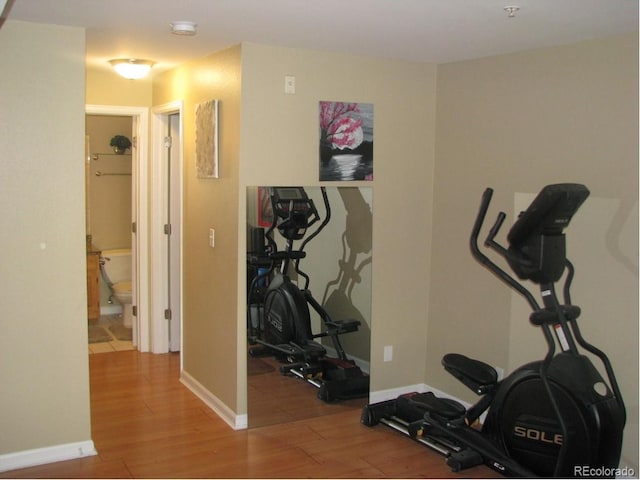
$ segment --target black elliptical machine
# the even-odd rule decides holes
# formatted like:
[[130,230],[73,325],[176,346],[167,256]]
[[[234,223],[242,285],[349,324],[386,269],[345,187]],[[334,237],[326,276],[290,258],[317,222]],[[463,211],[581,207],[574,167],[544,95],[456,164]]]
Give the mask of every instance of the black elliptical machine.
[[[512,227],[507,236],[509,248],[502,247],[494,239],[505,218],[505,213],[500,213],[484,244],[504,258],[520,280],[529,280],[539,286],[543,305],[539,305],[532,293],[482,253],[478,247],[477,240],[492,197],[492,189],[485,190],[471,237],[472,255],[501,280],[522,295],[533,309],[529,322],[541,329],[548,347],[545,359],[524,365],[499,382],[494,368],[482,362],[454,353],[445,355],[441,363],[447,371],[481,397],[476,404],[467,409],[456,401],[438,397],[431,392],[402,395],[396,399],[366,406],[362,413],[362,423],[369,426],[383,423],[442,453],[454,472],[483,463],[508,476],[580,477],[590,468],[612,477],[618,466],[626,417],[624,403],[610,362],[604,353],[584,340],[578,327],[579,307],[571,304],[570,287],[575,269],[566,258],[564,229],[589,193],[585,186],[577,184],[556,184],[545,187]],[[578,346],[600,359],[608,378],[607,384],[587,356],[580,353]],[[564,305],[559,302],[554,286],[567,271],[563,289]],[[480,428],[477,420],[486,412],[486,418]]]
[[[300,269],[300,260],[306,257],[305,246],[321,232],[331,219],[331,210],[325,187],[320,187],[326,214],[322,220],[316,207],[303,188],[297,187],[271,187],[272,223],[264,234],[267,245],[263,254],[249,260],[267,267],[254,277],[249,287],[248,300],[248,340],[250,345],[258,345],[248,349],[251,356],[274,356],[282,362],[281,373],[298,377],[318,388],[318,398],[327,402],[367,397],[369,393],[369,377],[346,354],[339,339],[340,335],[358,331],[360,321],[351,319],[333,320],[328,313],[315,299],[309,289],[309,276]],[[309,304],[321,319],[322,328],[319,333],[312,333]],[[336,357],[329,357],[326,348],[316,339],[330,337]],[[287,240],[285,250],[279,251],[273,236],[275,229]],[[304,285],[301,289],[293,282],[289,274],[291,268],[299,277],[304,279]],[[319,222],[319,226],[311,233],[307,234],[309,228]],[[293,248],[296,241],[302,241],[298,249]],[[259,285],[269,285],[261,290]]]

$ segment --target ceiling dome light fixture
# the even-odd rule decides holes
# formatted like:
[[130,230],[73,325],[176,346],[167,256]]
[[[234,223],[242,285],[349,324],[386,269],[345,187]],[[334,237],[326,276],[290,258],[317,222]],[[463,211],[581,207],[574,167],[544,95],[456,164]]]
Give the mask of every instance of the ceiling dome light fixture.
[[172,29],[172,33],[176,35],[188,36],[192,36],[196,35],[196,28],[197,24],[193,22],[187,21],[177,21],[170,24]]
[[110,60],[109,62],[117,73],[123,77],[129,79],[139,79],[145,77],[149,72],[154,63],[154,62],[147,60],[123,58],[125,59],[118,59]]

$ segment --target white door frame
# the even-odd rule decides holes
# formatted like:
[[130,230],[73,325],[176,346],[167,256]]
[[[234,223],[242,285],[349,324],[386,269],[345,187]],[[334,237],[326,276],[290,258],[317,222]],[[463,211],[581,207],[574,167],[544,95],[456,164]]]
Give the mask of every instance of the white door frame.
[[133,303],[136,307],[137,331],[137,349],[143,352],[150,352],[150,330],[149,271],[148,239],[149,223],[147,204],[148,192],[148,169],[149,111],[148,107],[99,105],[86,104],[85,109],[85,114],[96,115],[129,116],[133,119],[134,155],[132,162],[132,220],[136,225],[136,231],[132,248],[135,276],[132,280],[133,286]]
[[[168,248],[168,238],[164,231],[164,226],[167,222],[168,188],[169,180],[165,166],[167,153],[165,139],[168,128],[169,114],[179,114],[179,141],[181,147],[183,136],[183,101],[174,101],[151,108],[151,145],[152,151],[150,168],[151,190],[150,195],[151,231],[150,239],[151,249],[151,309],[151,337],[152,353],[165,353],[170,351],[169,338],[169,323],[164,316],[164,312],[168,305],[168,293],[165,280],[168,276],[167,266]],[[172,197],[179,202],[180,220],[172,225],[173,234],[183,238],[183,150],[180,146],[174,174],[178,175],[179,191],[172,193]],[[178,281],[181,299],[183,290],[183,249],[180,248],[179,272],[174,272],[172,281]],[[180,301],[179,319],[181,323],[180,330],[182,332],[183,307]],[[180,340],[180,351],[182,351],[182,334]]]

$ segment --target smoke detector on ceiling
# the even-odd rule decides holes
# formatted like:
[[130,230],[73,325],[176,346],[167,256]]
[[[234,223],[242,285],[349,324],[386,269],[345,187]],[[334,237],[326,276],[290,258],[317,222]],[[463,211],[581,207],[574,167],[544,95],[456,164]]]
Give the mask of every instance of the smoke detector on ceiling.
[[513,18],[517,15],[516,14],[520,9],[520,7],[515,5],[509,5],[511,6],[506,6],[504,7],[504,11],[507,13],[509,18]]
[[187,21],[177,21],[170,24],[172,29],[172,33],[176,35],[191,36],[196,35],[196,28],[197,24],[193,22]]

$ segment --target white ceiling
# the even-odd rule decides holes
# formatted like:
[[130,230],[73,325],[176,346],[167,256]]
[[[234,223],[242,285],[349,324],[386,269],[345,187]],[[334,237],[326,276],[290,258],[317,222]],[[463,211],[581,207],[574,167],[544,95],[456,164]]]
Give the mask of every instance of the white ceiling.
[[[87,64],[108,68],[107,60],[121,57],[150,59],[157,63],[153,70],[158,72],[244,41],[289,47],[345,52],[359,55],[394,58],[412,61],[444,63],[621,34],[638,30],[638,0],[13,0],[7,19],[86,27]],[[169,23],[183,20],[198,23],[196,37],[172,36]],[[521,8],[513,19],[503,9],[509,5],[517,5]]]

